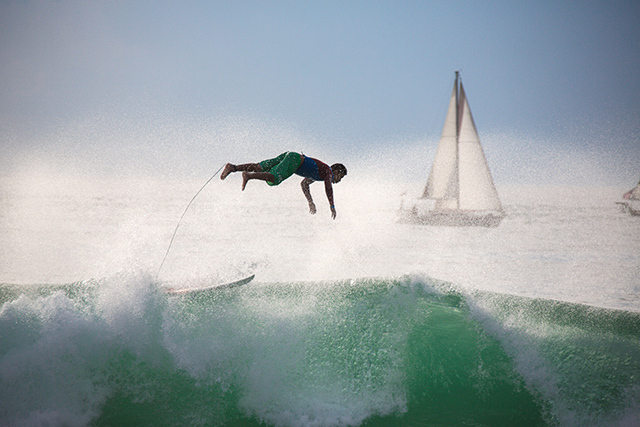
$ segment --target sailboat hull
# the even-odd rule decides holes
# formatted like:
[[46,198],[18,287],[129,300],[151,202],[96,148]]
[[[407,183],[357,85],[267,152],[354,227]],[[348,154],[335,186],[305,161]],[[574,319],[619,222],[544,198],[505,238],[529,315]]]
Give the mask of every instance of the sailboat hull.
[[622,212],[631,214],[633,216],[640,216],[640,201],[626,201],[624,202],[616,202],[620,207],[622,211]]
[[440,226],[465,227],[469,226],[498,227],[505,216],[505,213],[495,212],[454,211],[440,211],[418,212],[416,208],[408,210],[404,210],[400,212],[400,222],[405,223],[425,225]]

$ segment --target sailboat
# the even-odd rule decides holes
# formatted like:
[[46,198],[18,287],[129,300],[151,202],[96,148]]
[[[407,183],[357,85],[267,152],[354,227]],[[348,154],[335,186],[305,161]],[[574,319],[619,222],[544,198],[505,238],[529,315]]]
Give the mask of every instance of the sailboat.
[[632,215],[636,216],[640,216],[640,180],[634,188],[623,195],[624,202],[615,202],[620,205],[623,211]]
[[486,160],[459,73],[456,70],[454,84],[445,122],[433,165],[421,198],[408,208],[401,206],[400,221],[430,225],[459,226],[478,226],[495,227],[500,224],[505,215]]

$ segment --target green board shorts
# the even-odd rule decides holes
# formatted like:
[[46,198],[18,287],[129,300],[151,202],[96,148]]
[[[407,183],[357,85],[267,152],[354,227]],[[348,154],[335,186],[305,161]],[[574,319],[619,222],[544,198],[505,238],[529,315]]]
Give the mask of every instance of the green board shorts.
[[275,182],[267,181],[268,184],[274,186],[279,184],[295,173],[295,172],[300,166],[302,162],[302,155],[294,152],[284,152],[275,158],[266,160],[259,163],[263,172],[268,172],[275,176]]

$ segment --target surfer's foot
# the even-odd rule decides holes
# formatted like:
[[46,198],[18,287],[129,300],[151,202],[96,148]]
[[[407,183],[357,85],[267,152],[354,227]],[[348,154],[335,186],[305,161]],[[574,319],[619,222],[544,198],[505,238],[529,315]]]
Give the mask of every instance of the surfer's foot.
[[247,171],[243,171],[242,174],[243,181],[242,184],[242,191],[244,191],[247,183],[249,179],[249,174]]
[[236,172],[236,167],[233,165],[229,163],[227,163],[224,168],[221,174],[220,179],[223,180],[231,173],[234,172]]

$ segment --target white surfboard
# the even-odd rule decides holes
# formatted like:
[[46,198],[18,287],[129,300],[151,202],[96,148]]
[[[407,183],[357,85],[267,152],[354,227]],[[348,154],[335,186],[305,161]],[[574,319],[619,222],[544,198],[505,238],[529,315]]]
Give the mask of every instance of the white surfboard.
[[250,282],[255,278],[255,274],[242,279],[231,282],[196,288],[187,288],[183,289],[169,288],[165,289],[165,293],[172,295],[195,295],[206,291],[226,289],[237,287],[244,285]]

